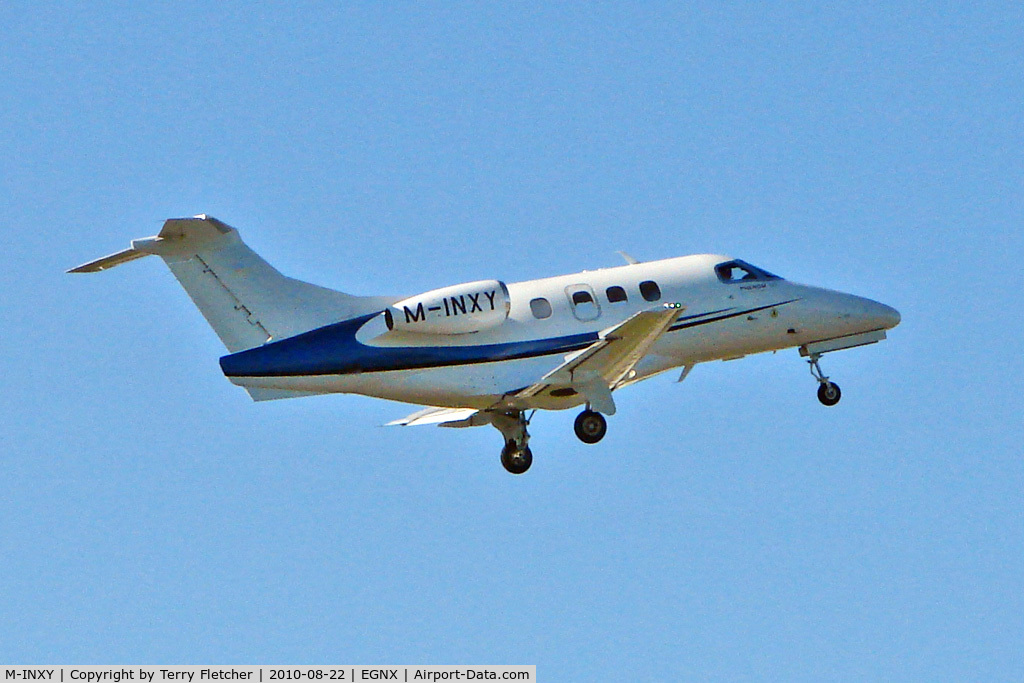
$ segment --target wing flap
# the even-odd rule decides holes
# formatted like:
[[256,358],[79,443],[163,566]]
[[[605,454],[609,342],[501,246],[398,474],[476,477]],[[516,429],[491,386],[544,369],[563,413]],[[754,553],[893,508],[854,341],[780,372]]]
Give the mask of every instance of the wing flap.
[[540,381],[508,397],[513,402],[492,410],[465,408],[428,407],[403,418],[390,422],[385,426],[412,426],[435,424],[444,427],[470,427],[492,423],[495,416],[508,409],[529,407],[528,399],[555,388],[571,388],[583,395],[595,410],[608,415],[616,413],[611,391],[628,379],[629,372],[642,359],[657,340],[677,319],[684,308],[679,304],[666,304],[660,309],[636,313],[625,321],[600,333],[598,340],[584,350],[566,356],[563,363],[542,377]]
[[515,398],[530,398],[555,388],[572,388],[584,396],[594,409],[609,415],[614,414],[615,408],[611,393],[618,385],[628,378],[629,373],[646,354],[657,340],[678,318],[684,308],[680,303],[670,303],[657,310],[638,312],[620,324],[601,332],[599,340],[581,352],[567,357],[562,364],[547,374],[538,382],[518,392]]

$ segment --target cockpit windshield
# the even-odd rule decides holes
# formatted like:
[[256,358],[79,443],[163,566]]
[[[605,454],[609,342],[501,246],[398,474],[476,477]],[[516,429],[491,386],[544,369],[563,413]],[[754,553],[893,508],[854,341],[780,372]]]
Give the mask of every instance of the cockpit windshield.
[[776,280],[781,279],[780,277],[740,260],[735,260],[723,263],[715,265],[715,271],[720,281],[724,283],[730,283],[760,281]]

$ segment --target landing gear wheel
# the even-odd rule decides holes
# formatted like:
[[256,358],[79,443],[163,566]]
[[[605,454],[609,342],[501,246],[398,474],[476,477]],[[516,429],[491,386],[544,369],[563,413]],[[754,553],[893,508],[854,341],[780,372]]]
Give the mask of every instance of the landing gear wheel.
[[585,410],[579,414],[575,420],[574,425],[575,434],[583,442],[589,444],[594,444],[600,441],[605,435],[607,431],[607,424],[606,420],[602,414],[591,410]]
[[839,386],[830,381],[828,377],[824,375],[820,367],[819,362],[821,355],[820,353],[810,354],[808,361],[812,375],[819,383],[817,394],[819,401],[826,406],[834,406],[840,401],[841,393]]
[[819,385],[817,393],[818,399],[824,406],[834,406],[841,400],[841,392],[839,386],[831,382],[824,382]]
[[509,441],[502,450],[501,455],[501,463],[507,471],[513,474],[521,474],[526,472],[530,467],[532,463],[532,453],[528,446],[521,448],[516,445],[514,441]]

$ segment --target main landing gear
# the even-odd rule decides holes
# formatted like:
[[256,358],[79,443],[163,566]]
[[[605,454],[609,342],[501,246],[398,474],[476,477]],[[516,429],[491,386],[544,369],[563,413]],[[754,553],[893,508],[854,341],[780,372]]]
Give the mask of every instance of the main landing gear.
[[574,430],[577,437],[583,442],[587,444],[594,444],[600,441],[605,435],[607,431],[607,422],[602,414],[592,410],[589,407],[579,414],[575,420],[574,425]]
[[[530,467],[533,460],[532,453],[528,445],[530,437],[527,429],[532,415],[528,418],[523,410],[510,410],[512,411],[491,413],[489,417],[491,424],[501,432],[505,442],[500,458],[504,469],[513,474],[524,474]],[[607,422],[604,415],[588,408],[577,416],[573,427],[578,438],[585,443],[592,444],[599,442],[607,433]]]
[[531,449],[527,446],[520,446],[511,440],[506,443],[501,452],[501,462],[504,468],[509,472],[513,474],[521,474],[526,472],[530,468],[533,458]]
[[531,450],[528,446],[529,438],[528,430],[529,420],[523,411],[510,411],[493,415],[491,419],[492,424],[501,432],[505,440],[505,444],[501,452],[501,463],[506,470],[513,474],[523,474],[530,468],[533,458]]
[[819,387],[817,393],[818,399],[824,406],[834,406],[841,400],[841,391],[838,385],[830,381],[828,377],[824,375],[820,367],[819,362],[821,354],[811,354],[808,361],[812,375],[819,383]]

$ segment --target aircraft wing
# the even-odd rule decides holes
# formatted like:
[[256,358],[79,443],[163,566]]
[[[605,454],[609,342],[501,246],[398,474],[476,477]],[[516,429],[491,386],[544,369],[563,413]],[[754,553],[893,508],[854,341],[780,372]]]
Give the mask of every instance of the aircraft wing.
[[[657,340],[678,318],[684,307],[680,304],[670,303],[657,310],[639,312],[617,325],[601,332],[598,340],[588,347],[566,357],[563,363],[545,375],[538,382],[506,397],[528,409],[530,398],[551,390],[568,389],[581,393],[596,411],[612,416],[616,410],[610,391],[629,379],[629,373]],[[494,414],[504,413],[507,407],[484,410],[469,408],[449,408],[429,407],[389,423],[385,426],[410,426],[434,424],[444,427],[468,427],[490,424]]]
[[562,389],[571,389],[583,395],[595,410],[608,415],[615,414],[615,406],[610,392],[629,377],[630,372],[662,334],[676,321],[684,307],[679,303],[668,303],[659,310],[643,311],[635,314],[620,324],[601,332],[598,340],[585,349],[566,357],[565,361],[534,384],[516,393],[514,399],[528,399],[548,391]]
[[476,426],[471,424],[473,418],[479,411],[473,408],[445,408],[429,407],[405,417],[388,423],[384,426],[411,426],[431,424],[438,424],[442,426],[460,427],[467,426]]

